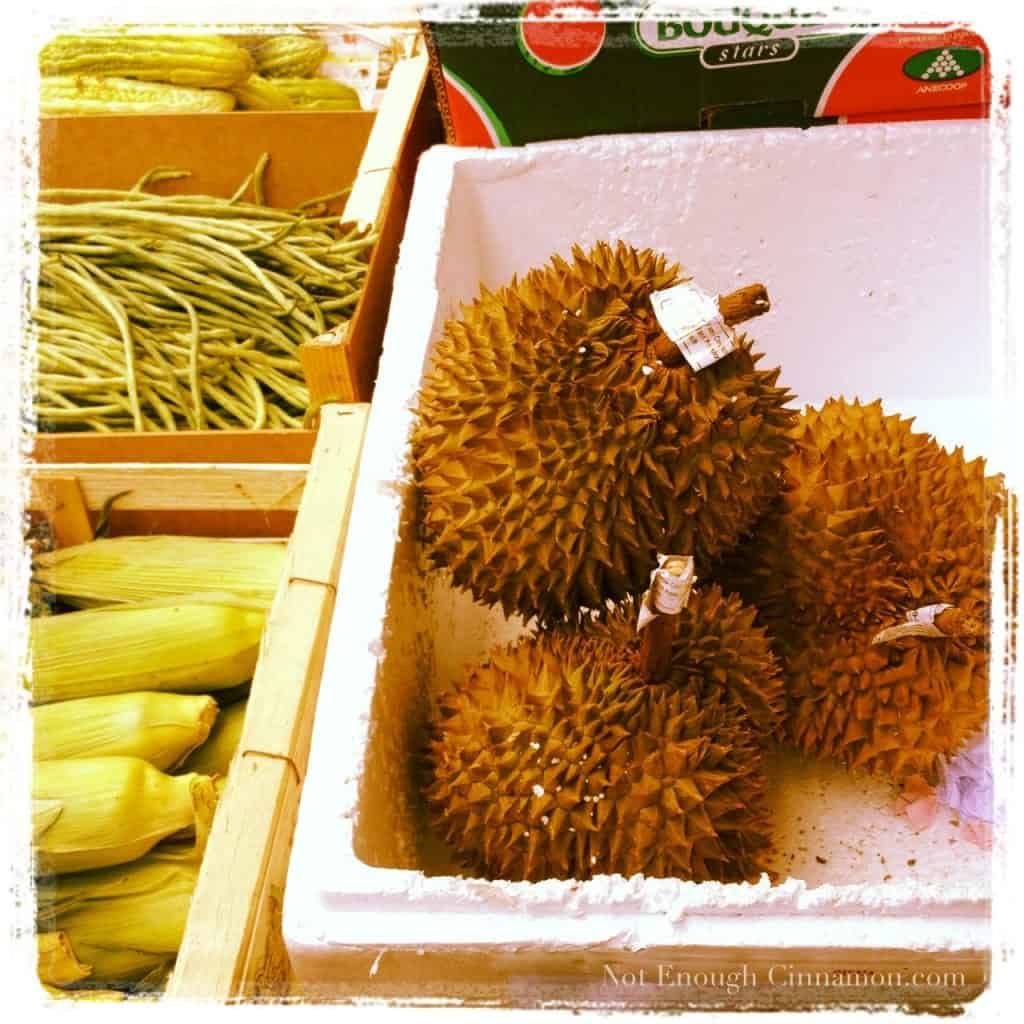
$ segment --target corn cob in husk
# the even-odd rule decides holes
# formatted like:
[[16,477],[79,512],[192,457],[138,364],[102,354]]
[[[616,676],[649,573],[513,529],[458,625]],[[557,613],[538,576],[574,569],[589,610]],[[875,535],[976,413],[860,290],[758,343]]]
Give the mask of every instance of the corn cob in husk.
[[57,931],[38,933],[37,938],[37,972],[40,982],[60,989],[90,977],[91,969],[78,960],[65,933]]
[[247,705],[247,699],[228,706],[219,713],[207,740],[193,752],[182,765],[181,770],[211,776],[222,776],[227,774],[232,760],[239,744],[244,724]]
[[40,930],[58,930],[66,936],[78,960],[92,970],[89,981],[108,985],[136,981],[171,964],[180,946],[201,859],[196,848],[161,847],[133,863],[58,878],[50,891],[40,893],[38,923]]
[[163,771],[179,766],[194,751],[207,741],[219,712],[216,700],[206,695],[175,694],[156,692],[135,692],[62,701],[33,708],[34,760],[48,760],[110,756],[139,757]]
[[250,679],[254,673],[267,608],[255,602],[223,594],[202,594],[71,612],[33,620],[30,625],[32,653],[32,699],[38,704],[83,697],[148,690],[192,693],[231,687]]
[[129,862],[143,856],[163,838],[195,828],[198,842],[205,842],[205,834],[217,797],[211,778],[193,773],[177,776],[166,775],[142,759],[130,757],[101,757],[35,762],[33,766],[33,836],[38,874],[79,872]]
[[265,603],[268,608],[275,592],[285,558],[286,542],[248,541],[213,538],[153,535],[100,539],[38,555],[33,564],[33,581],[41,585],[44,594],[58,596],[63,603],[81,608],[140,601],[197,592],[222,592]]

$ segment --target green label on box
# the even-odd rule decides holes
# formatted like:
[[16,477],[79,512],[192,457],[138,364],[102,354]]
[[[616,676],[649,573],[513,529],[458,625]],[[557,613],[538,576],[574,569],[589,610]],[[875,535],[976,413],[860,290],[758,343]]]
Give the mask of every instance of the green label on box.
[[734,8],[731,18],[703,18],[673,13],[673,3],[652,3],[633,16],[619,15],[619,5],[598,0],[536,0],[523,4],[483,4],[472,20],[427,21],[450,142],[466,145],[502,145],[614,132],[643,132],[778,125],[806,126],[843,120],[888,120],[927,116],[986,116],[989,84],[984,41],[972,31],[954,26],[885,27],[814,24],[794,8],[784,15],[755,14],[748,8]]

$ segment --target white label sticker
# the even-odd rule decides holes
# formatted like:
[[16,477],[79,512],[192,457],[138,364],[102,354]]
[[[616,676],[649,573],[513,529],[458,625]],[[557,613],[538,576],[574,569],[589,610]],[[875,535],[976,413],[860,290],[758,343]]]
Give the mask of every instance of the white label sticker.
[[874,636],[871,644],[879,644],[903,637],[910,636],[917,636],[940,637],[947,636],[935,624],[935,620],[940,613],[954,606],[947,604],[935,604],[918,608],[905,613],[906,623],[884,629]]
[[651,302],[656,318],[668,337],[677,345],[691,367],[696,371],[706,368],[732,352],[736,346],[736,334],[722,319],[717,298],[709,295],[689,281],[667,289],[651,292]]
[[[694,558],[690,556],[669,556],[658,554],[658,567],[651,572],[649,589],[643,594],[637,625],[637,633],[659,614],[670,615],[678,614],[688,603],[692,588],[697,579],[694,572]],[[678,576],[664,567],[670,557],[683,559],[682,571]]]
[[907,623],[914,623],[932,625],[939,614],[944,611],[954,607],[949,604],[939,603],[914,609],[905,613]]

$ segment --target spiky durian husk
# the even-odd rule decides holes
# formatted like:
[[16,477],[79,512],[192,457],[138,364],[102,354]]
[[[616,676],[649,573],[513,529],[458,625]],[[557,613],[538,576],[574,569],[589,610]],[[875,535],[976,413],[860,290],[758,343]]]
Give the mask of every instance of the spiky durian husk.
[[906,637],[873,646],[872,639],[883,629],[903,622],[906,611],[925,605],[949,603],[984,625],[989,615],[989,568],[996,515],[1005,497],[1000,478],[985,478],[983,460],[966,461],[961,450],[949,453],[928,435],[912,431],[912,420],[885,414],[879,401],[865,405],[833,398],[819,410],[806,409],[795,432],[798,447],[786,461],[786,482],[780,499],[750,537],[721,562],[715,576],[757,606],[783,660],[789,705],[786,732],[801,749],[839,758],[848,765],[904,779],[915,774],[936,782],[944,762],[987,717],[987,642],[983,636]]
[[644,590],[658,551],[692,551],[699,567],[740,540],[777,493],[782,459],[790,450],[795,411],[785,407],[791,394],[776,385],[779,370],[756,370],[759,359],[745,338],[736,351],[696,374],[687,365],[661,366],[652,345],[662,334],[650,306],[650,294],[684,280],[677,267],[653,251],[601,243],[588,253],[574,246],[572,264],[558,258],[494,293],[486,291],[445,327],[421,393],[414,450],[431,559],[479,601],[549,623],[573,617],[581,607],[596,608]]
[[[722,695],[740,706],[756,732],[766,739],[779,733],[785,717],[786,699],[779,664],[766,631],[757,622],[757,611],[734,594],[725,595],[718,586],[710,585],[694,591],[687,605],[678,616],[672,648],[672,658],[665,682],[680,690],[693,690],[701,696]],[[607,643],[607,656],[612,662],[636,672],[642,639],[637,630],[638,604],[629,598],[603,614],[583,621],[579,627],[585,635]]]
[[850,769],[861,769],[904,782],[915,776],[932,785],[940,781],[946,760],[987,722],[987,649],[979,639],[906,637],[873,646],[871,642],[875,629],[845,634],[808,632],[803,645],[787,660],[790,706],[787,729],[794,744],[807,753],[838,758]]
[[[682,628],[675,645],[672,670],[667,682],[651,685],[640,677],[635,660],[639,644],[630,608],[591,629],[561,629],[531,634],[512,647],[499,650],[439,699],[427,755],[432,776],[425,795],[437,828],[467,869],[487,877],[514,880],[587,879],[599,874],[666,876],[699,881],[738,881],[758,878],[769,841],[760,735],[744,708],[772,706],[773,699],[751,700],[749,688],[768,696],[777,685],[776,666],[762,633],[749,627],[740,607],[712,593],[683,619],[700,619],[702,611],[719,613],[725,629]],[[732,695],[742,671],[756,674],[742,694]],[[739,653],[743,670],[728,668],[727,650]],[[735,634],[727,626],[743,623]]]

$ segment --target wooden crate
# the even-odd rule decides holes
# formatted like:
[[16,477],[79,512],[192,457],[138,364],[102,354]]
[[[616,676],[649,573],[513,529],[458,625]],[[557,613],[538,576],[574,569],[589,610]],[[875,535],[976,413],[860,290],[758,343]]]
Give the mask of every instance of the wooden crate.
[[37,465],[31,470],[30,517],[49,520],[61,546],[89,539],[107,496],[127,488],[132,492],[113,506],[110,533],[161,533],[290,537],[284,571],[267,619],[240,744],[219,805],[199,877],[179,958],[168,991],[168,995],[226,1000],[240,996],[277,996],[287,992],[289,972],[280,931],[281,899],[298,802],[308,755],[311,725],[369,406],[364,404],[330,404],[323,409],[318,431],[282,434],[263,450],[255,434],[240,448],[220,439],[205,452],[209,458],[228,454],[231,463],[195,461],[196,446],[184,439],[166,435],[162,462],[129,462],[153,437],[106,436],[109,460],[99,465],[73,461]]
[[300,354],[313,406],[326,401],[364,401],[372,395],[390,303],[394,271],[403,234],[419,156],[430,146],[443,141],[443,129],[425,56],[403,60],[394,67],[344,211],[344,219],[374,225],[379,236],[369,267],[368,284],[348,328],[340,334],[331,333],[303,344]]
[[[370,401],[390,302],[391,285],[419,154],[444,137],[424,57],[401,60],[394,68],[378,111],[306,111],[46,117],[40,120],[39,177],[41,188],[128,188],[153,166],[184,166],[192,172],[188,179],[158,183],[154,192],[230,195],[264,152],[271,154],[264,187],[268,204],[284,207],[352,185],[341,211],[343,218],[375,228],[379,236],[369,265],[365,289],[351,320],[341,331],[310,341],[302,360],[314,407],[326,401],[355,402]],[[51,445],[59,448],[71,434],[55,434]],[[102,449],[106,435],[98,435],[94,450]]]
[[[40,435],[35,439],[30,508],[56,510],[58,500],[63,498],[73,510],[79,500],[93,529],[107,500],[121,494],[108,510],[112,534],[191,533],[212,536],[288,536],[292,530],[317,436],[315,431],[213,431],[208,432]],[[69,489],[80,490],[80,500],[69,494]],[[62,536],[63,546],[74,541]]]

